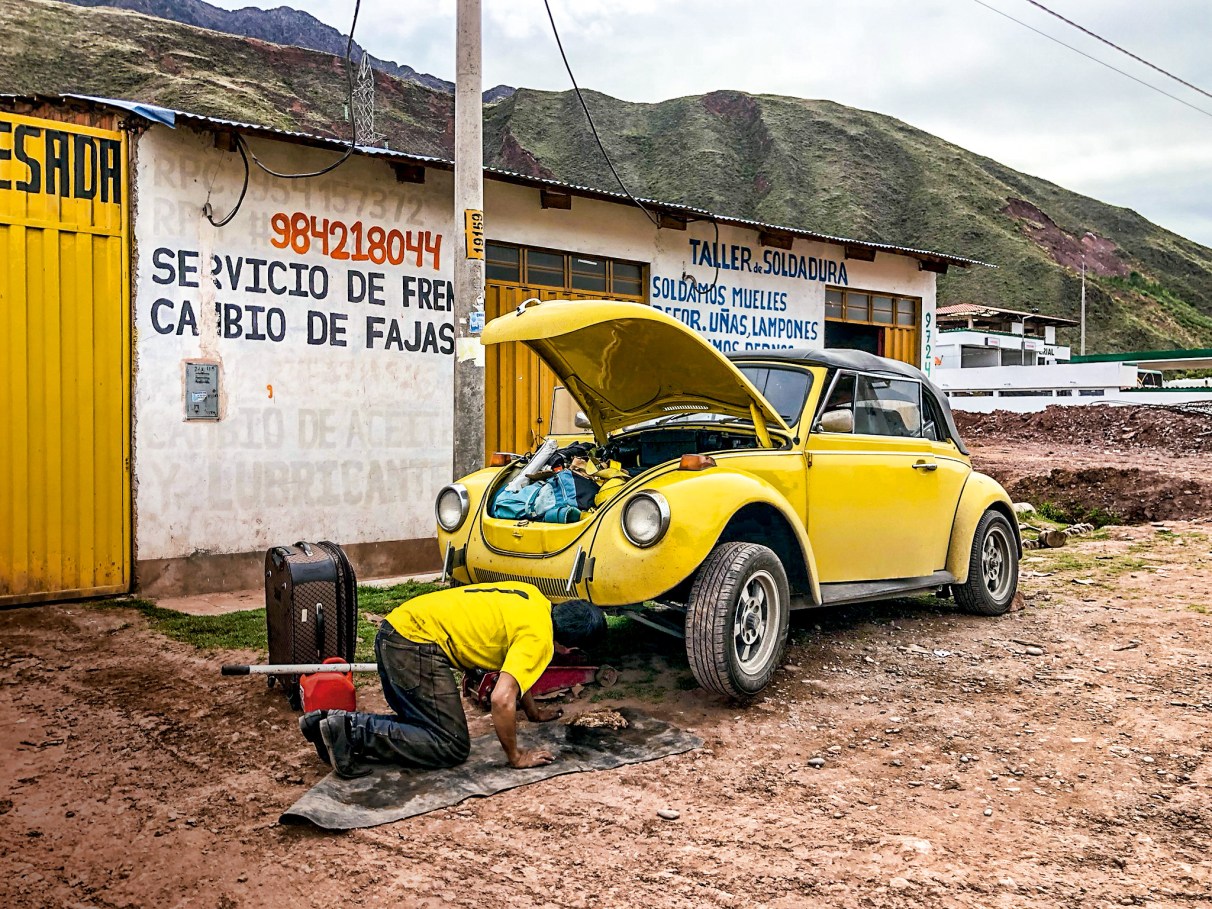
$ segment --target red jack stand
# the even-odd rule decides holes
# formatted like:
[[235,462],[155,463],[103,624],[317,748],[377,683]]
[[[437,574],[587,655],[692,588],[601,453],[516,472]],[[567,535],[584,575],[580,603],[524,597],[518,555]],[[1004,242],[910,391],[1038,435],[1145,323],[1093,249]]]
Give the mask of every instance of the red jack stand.
[[[618,671],[609,666],[566,665],[558,661],[584,659],[585,653],[575,650],[565,654],[557,654],[553,661],[530,689],[530,694],[538,697],[578,685],[585,685],[595,682],[603,688],[610,688],[617,682]],[[472,670],[464,673],[462,689],[465,695],[486,710],[491,707],[491,694],[500,673],[495,671]]]

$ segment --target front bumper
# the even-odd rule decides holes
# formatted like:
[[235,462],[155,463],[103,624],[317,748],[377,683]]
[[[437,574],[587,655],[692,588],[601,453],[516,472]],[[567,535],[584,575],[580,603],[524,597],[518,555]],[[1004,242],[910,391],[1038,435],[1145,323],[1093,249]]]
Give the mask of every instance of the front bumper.
[[554,602],[570,599],[591,599],[590,587],[593,573],[593,561],[582,545],[558,554],[539,557],[523,557],[498,553],[488,548],[476,533],[462,547],[458,548],[454,540],[448,541],[445,556],[446,573],[458,583],[483,583],[503,581],[520,581],[532,584]]

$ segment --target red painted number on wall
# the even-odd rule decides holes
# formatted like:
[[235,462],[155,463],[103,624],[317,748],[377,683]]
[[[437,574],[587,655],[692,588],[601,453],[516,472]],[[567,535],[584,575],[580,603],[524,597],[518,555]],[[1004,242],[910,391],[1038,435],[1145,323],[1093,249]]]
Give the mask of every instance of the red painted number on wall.
[[271,244],[278,249],[290,249],[301,256],[316,250],[322,255],[333,259],[396,266],[407,264],[417,267],[429,267],[436,271],[440,270],[442,235],[430,231],[387,229],[379,225],[366,225],[360,220],[348,224],[342,220],[316,217],[302,212],[289,213],[277,212],[269,219],[272,232]]

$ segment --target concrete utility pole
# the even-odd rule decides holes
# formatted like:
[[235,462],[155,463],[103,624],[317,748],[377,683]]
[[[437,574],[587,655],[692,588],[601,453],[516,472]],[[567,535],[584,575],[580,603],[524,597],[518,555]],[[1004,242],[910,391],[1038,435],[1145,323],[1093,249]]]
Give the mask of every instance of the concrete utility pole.
[[482,78],[481,67],[481,0],[458,0],[456,18],[455,158],[454,177],[454,327],[456,343],[454,371],[454,477],[460,477],[484,466],[484,378],[483,349],[479,336],[484,322],[484,260],[485,240],[483,214]]
[[1085,257],[1083,255],[1081,278],[1082,278],[1081,289],[1080,318],[1080,355],[1085,357],[1086,349],[1086,285],[1085,281],[1086,269]]

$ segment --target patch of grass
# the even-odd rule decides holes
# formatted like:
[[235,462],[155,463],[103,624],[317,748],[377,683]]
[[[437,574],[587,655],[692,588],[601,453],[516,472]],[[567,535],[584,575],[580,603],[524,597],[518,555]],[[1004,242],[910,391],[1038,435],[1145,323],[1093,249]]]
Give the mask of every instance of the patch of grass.
[[146,600],[133,598],[94,603],[97,607],[107,609],[121,608],[134,610],[143,615],[153,630],[173,640],[189,644],[204,650],[265,650],[267,646],[266,637],[266,620],[264,608],[236,612],[212,616],[194,616],[162,608]]
[[1148,554],[1164,547],[1186,547],[1191,544],[1202,545],[1206,542],[1205,538],[1197,533],[1182,534],[1167,530],[1159,530],[1149,538],[1134,542],[1129,547],[1129,552],[1133,553]]
[[1020,526],[1027,526],[1048,529],[1060,529],[1067,525],[1063,521],[1049,516],[1056,507],[1048,502],[1042,508],[1047,510],[1046,514],[1044,510],[1038,509],[1034,512],[1018,516]]
[[1061,516],[1063,509],[1053,503],[1045,501],[1040,503],[1036,508],[1037,514],[1055,523],[1059,523],[1064,520]]
[[1127,278],[1112,276],[1105,278],[1106,283],[1119,290],[1146,301],[1153,301],[1183,328],[1193,333],[1206,334],[1212,327],[1212,320],[1207,313],[1201,311],[1169,288],[1156,281],[1152,281],[1133,270]]
[[355,662],[375,662],[374,641],[379,627],[364,617],[366,613],[384,616],[402,603],[415,597],[442,589],[445,585],[434,582],[407,581],[400,584],[384,587],[360,585],[358,589],[359,611],[357,622]]
[[[203,650],[251,650],[267,652],[266,610],[261,608],[208,616],[196,616],[162,608],[147,600],[131,598],[111,601],[98,601],[95,605],[101,608],[122,608],[133,609],[143,615],[153,630],[173,640],[192,645]],[[378,626],[365,619],[364,612],[370,612],[382,615],[406,600],[442,588],[440,584],[410,581],[385,588],[358,586],[359,610],[356,634],[358,640],[354,659],[358,662],[374,662],[373,644]]]
[[634,678],[623,677],[614,687],[594,692],[590,697],[591,702],[627,699],[633,699],[657,702],[662,700],[672,692],[692,690],[699,686],[688,669],[676,667],[661,669],[652,664],[640,668],[641,674]]
[[927,594],[910,597],[899,598],[899,601],[909,605],[916,610],[933,610],[935,611],[949,609],[953,606],[951,599],[939,596],[935,594]]
[[675,681],[675,686],[678,690],[687,691],[698,689],[699,685],[693,674],[687,671],[678,675]]
[[1145,560],[1125,555],[1108,560],[1104,560],[1105,567],[1102,572],[1116,576],[1130,572],[1144,570],[1148,564]]
[[445,585],[435,582],[404,581],[403,583],[387,587],[360,585],[358,589],[359,609],[379,615],[385,615],[398,605],[417,596],[443,589]]
[[1065,549],[1058,550],[1038,550],[1033,553],[1046,559],[1043,566],[1038,566],[1057,573],[1070,573],[1093,579],[1095,586],[1109,588],[1113,586],[1113,580],[1127,573],[1147,570],[1149,562],[1129,552],[1112,555],[1108,557],[1104,554],[1093,554]]
[[1079,523],[1092,523],[1096,528],[1123,523],[1122,517],[1113,512],[1098,506],[1090,508],[1085,508],[1079,505],[1067,505],[1044,501],[1035,507],[1038,514],[1057,524],[1066,526]]
[[662,639],[667,637],[669,645],[675,644],[673,638],[642,624],[627,614],[607,616],[607,634],[605,644],[597,655],[603,661],[609,663],[630,657],[646,654],[650,655],[660,651],[665,643]]

